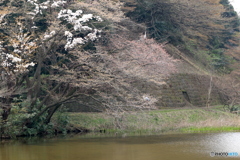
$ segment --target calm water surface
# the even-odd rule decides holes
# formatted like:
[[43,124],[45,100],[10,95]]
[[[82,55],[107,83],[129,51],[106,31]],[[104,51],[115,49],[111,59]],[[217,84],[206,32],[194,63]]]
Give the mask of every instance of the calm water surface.
[[[22,141],[6,143],[2,142],[0,145],[0,160],[193,160],[236,159],[240,159],[240,133],[238,132],[232,132],[230,133],[222,133],[200,134],[179,134],[151,136],[115,137],[105,137],[91,138],[83,136],[75,136],[71,138],[60,139],[41,140],[37,142],[31,141]],[[211,157],[210,152],[237,152],[239,155],[238,157],[223,157],[217,156]]]

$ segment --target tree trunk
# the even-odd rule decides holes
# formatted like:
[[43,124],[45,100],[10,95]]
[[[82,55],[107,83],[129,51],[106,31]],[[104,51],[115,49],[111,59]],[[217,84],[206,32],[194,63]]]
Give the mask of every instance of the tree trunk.
[[207,99],[206,106],[208,109],[210,105],[211,94],[212,90],[212,75],[210,78],[210,82],[208,92],[208,93],[207,97],[208,95]]
[[11,103],[12,99],[9,97],[0,97],[1,107],[2,111],[3,110],[1,115],[2,119],[1,117],[0,132],[0,139],[4,133],[5,128],[4,126],[8,119],[9,114],[10,116],[11,107]]
[[61,108],[61,104],[58,104],[54,107],[49,109],[47,119],[46,117],[45,124],[48,124],[50,121],[53,115],[57,110],[60,106]]

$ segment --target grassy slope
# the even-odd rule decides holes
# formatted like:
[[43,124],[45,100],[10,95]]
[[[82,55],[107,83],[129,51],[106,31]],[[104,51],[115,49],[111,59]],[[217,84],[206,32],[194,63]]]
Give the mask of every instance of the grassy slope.
[[197,108],[175,109],[169,109],[150,111],[143,111],[127,113],[120,113],[113,116],[106,113],[69,113],[70,119],[70,124],[75,127],[84,127],[91,130],[96,131],[101,131],[112,132],[110,131],[133,132],[137,133],[140,132],[154,133],[171,132],[197,132],[220,131],[240,131],[240,117],[237,115],[222,111],[220,106],[216,107],[213,107],[209,109],[205,108]]

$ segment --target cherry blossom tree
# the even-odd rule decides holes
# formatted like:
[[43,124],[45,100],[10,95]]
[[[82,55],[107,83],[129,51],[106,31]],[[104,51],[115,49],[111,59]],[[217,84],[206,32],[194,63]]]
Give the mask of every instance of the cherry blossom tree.
[[[112,43],[107,47],[112,49],[112,52],[117,52],[113,56],[112,61],[114,61],[119,69],[124,71],[127,75],[135,75],[141,78],[152,78],[156,80],[161,79],[173,73],[177,72],[176,64],[180,61],[173,58],[166,52],[164,48],[164,44],[157,43],[154,39],[148,39],[143,35],[138,38],[140,39],[133,40],[129,40],[123,35],[114,35],[110,38]],[[120,52],[121,54],[117,53]],[[119,61],[120,58],[120,63]]]
[[0,4],[2,9],[7,10],[5,14],[1,14],[0,25],[2,29],[0,47],[0,67],[1,71],[0,88],[1,130],[1,136],[9,136],[13,131],[15,135],[23,134],[28,135],[44,134],[49,123],[54,113],[65,103],[75,98],[79,97],[83,93],[79,91],[78,86],[87,79],[85,73],[84,69],[82,69],[82,74],[78,76],[77,71],[84,66],[88,66],[85,61],[90,57],[82,52],[82,46],[86,45],[90,42],[96,41],[101,36],[101,30],[94,25],[103,21],[100,17],[92,14],[84,14],[82,10],[72,4],[68,1],[61,0],[57,1],[47,0],[28,0],[26,1],[18,0],[13,2],[5,1]]

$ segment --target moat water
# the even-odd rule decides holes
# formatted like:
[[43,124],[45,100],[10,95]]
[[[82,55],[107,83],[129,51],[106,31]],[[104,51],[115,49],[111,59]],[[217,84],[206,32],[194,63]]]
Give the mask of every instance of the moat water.
[[96,136],[90,135],[77,135],[65,138],[38,139],[26,140],[25,139],[14,141],[7,141],[5,140],[0,143],[0,160],[199,160],[240,159],[240,132],[230,132],[228,133],[217,133],[195,134],[168,134],[153,136],[130,136],[126,135],[122,136],[112,136],[100,135]]

